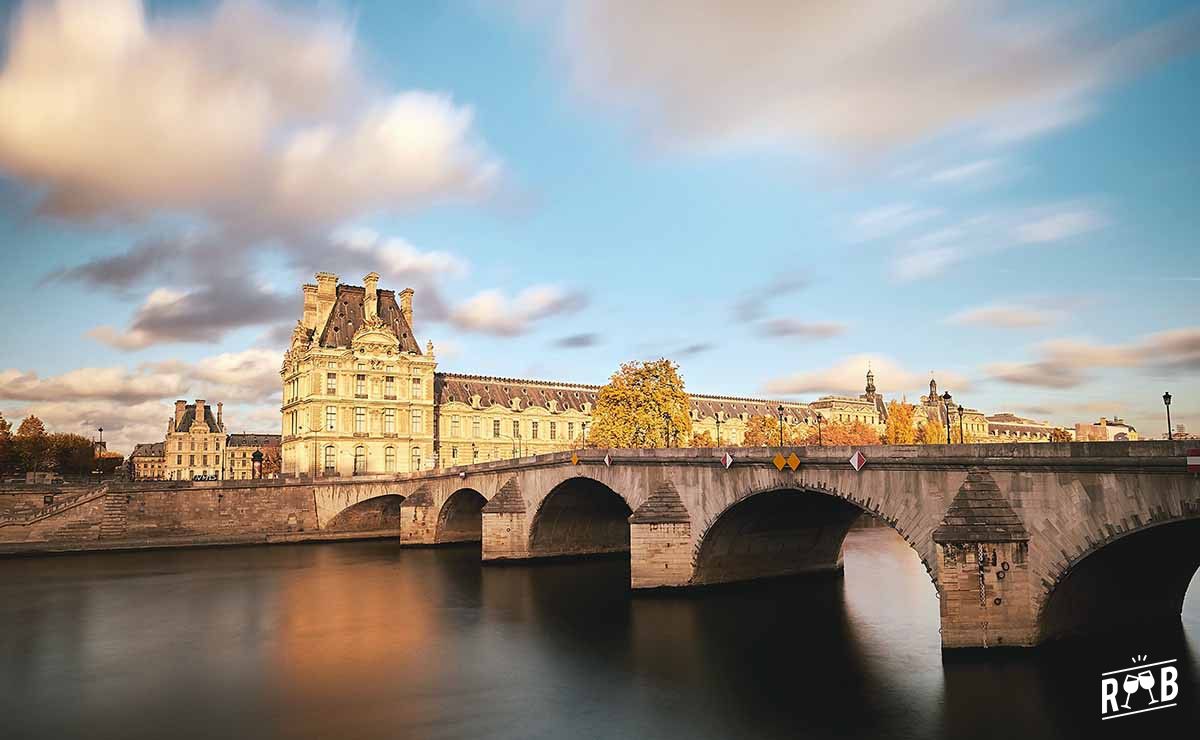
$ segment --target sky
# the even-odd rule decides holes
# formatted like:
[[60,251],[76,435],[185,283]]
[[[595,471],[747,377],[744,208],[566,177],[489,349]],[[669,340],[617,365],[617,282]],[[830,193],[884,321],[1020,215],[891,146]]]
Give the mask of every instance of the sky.
[[278,431],[281,356],[301,311],[301,284],[323,269],[354,285],[374,269],[386,289],[414,288],[415,333],[433,343],[441,370],[602,384],[621,362],[667,357],[678,362],[690,392],[804,400],[861,391],[868,366],[886,397],[916,400],[933,376],[962,404],[991,414],[1006,411],[1062,425],[1120,415],[1156,439],[1166,431],[1162,393],[1173,393],[1172,420],[1200,433],[1200,145],[1200,5],[1182,3],[845,2],[841,3],[470,0],[448,3],[60,0],[0,4],[0,311],[0,411],[12,422],[36,412],[52,430],[104,435],[115,450],[162,438],[174,398],[223,401],[229,431]]

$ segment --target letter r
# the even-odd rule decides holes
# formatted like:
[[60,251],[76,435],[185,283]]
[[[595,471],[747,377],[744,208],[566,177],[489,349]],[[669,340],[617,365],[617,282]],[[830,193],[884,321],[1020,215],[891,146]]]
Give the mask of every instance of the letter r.
[[1117,702],[1118,686],[1118,681],[1114,678],[1104,678],[1102,681],[1102,714],[1106,714],[1109,710],[1108,706],[1110,702],[1112,706],[1111,711],[1118,711],[1119,707]]

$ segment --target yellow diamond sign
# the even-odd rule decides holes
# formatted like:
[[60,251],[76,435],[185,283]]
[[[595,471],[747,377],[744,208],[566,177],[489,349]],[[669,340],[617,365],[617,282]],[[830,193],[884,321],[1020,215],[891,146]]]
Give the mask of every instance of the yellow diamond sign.
[[571,459],[572,465],[578,465],[579,463],[579,459],[577,453],[573,453]]
[[796,454],[792,452],[787,459],[787,464],[793,472],[798,468],[800,464],[800,460]]
[[774,457],[772,461],[775,466],[781,472],[786,464],[786,460],[781,453],[777,453]]

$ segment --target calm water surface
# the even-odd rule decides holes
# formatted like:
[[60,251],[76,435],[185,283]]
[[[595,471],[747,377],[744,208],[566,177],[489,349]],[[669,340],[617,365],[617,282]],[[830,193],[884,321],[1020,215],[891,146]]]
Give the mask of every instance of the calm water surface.
[[[889,530],[861,530],[847,538],[845,577],[790,580],[681,594],[631,596],[627,559],[480,567],[478,548],[412,550],[378,542],[101,554],[0,560],[0,738],[606,738],[899,737],[922,738],[1154,736],[1195,737],[1200,730],[1200,583],[1194,579],[1182,626],[1032,651],[941,656],[936,595],[913,551]],[[1100,723],[1099,673],[1126,666],[1134,653],[1180,658],[1180,707]]]

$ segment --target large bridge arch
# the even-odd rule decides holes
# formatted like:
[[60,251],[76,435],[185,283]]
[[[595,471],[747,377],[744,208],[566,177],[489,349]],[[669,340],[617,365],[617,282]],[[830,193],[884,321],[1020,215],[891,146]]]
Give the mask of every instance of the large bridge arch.
[[884,522],[907,542],[922,562],[936,590],[937,581],[930,563],[920,548],[896,526],[896,518],[868,508],[865,500],[838,490],[783,483],[746,491],[711,518],[700,532],[695,543],[690,584],[703,585],[838,570],[842,568],[842,546],[851,526],[865,513]]
[[439,510],[434,539],[435,543],[478,542],[482,540],[482,510],[488,499],[478,490],[472,487],[463,487],[457,489],[446,498]]
[[338,533],[360,533],[366,535],[400,535],[400,509],[405,497],[398,494],[381,494],[348,505],[326,522],[322,528],[325,532]]
[[1100,634],[1142,625],[1159,624],[1179,619],[1189,585],[1200,566],[1200,511],[1192,510],[1179,517],[1163,518],[1126,531],[1113,531],[1101,540],[1089,540],[1091,546],[1069,562],[1066,568],[1052,581],[1045,581],[1036,611],[1038,642],[1074,636]]
[[568,556],[628,552],[630,548],[630,533],[628,520],[633,511],[627,499],[608,485],[592,477],[578,475],[569,477],[553,486],[541,500],[529,525],[528,552],[533,557]]

